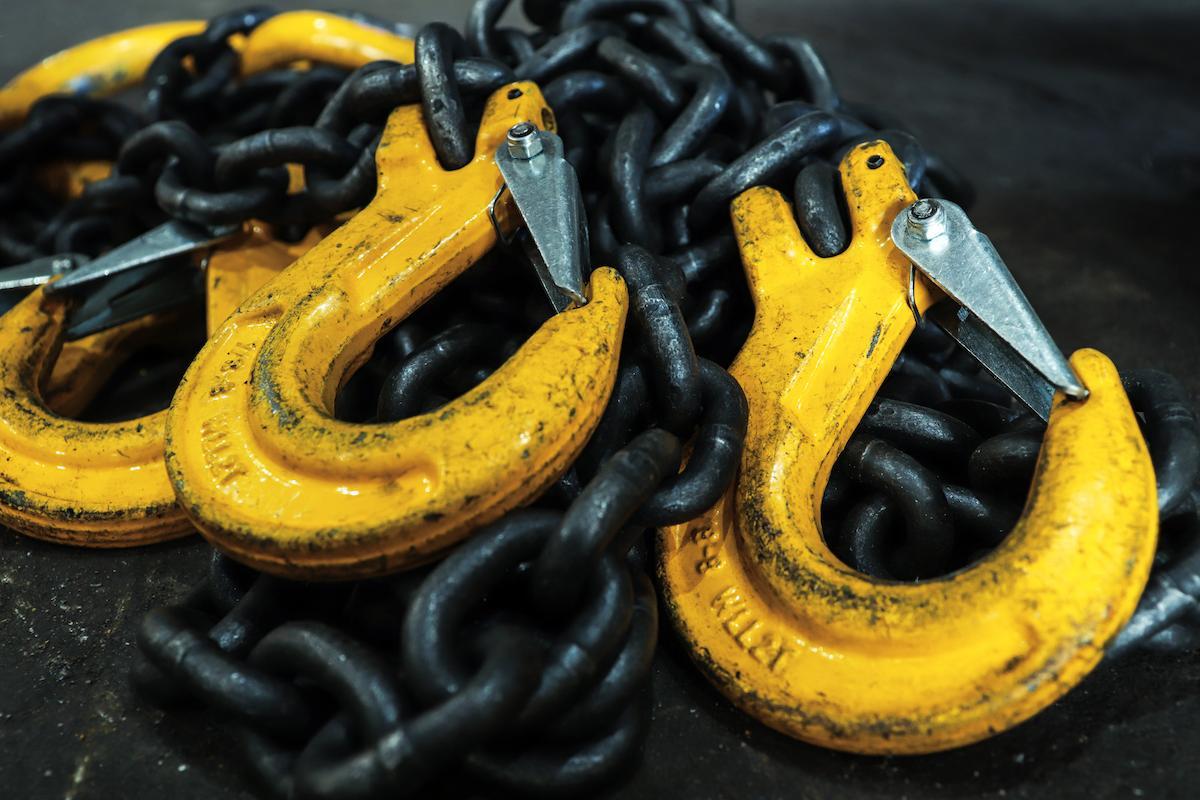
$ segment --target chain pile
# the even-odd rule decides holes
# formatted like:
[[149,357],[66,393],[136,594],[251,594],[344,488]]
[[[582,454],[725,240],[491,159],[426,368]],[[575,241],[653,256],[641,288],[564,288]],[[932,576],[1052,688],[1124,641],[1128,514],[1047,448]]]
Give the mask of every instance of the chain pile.
[[[537,503],[478,532],[438,565],[384,579],[318,586],[261,576],[216,554],[207,580],[179,605],[150,612],[142,628],[135,684],[160,706],[200,702],[239,731],[252,772],[276,796],[357,798],[414,793],[433,782],[466,781],[520,796],[586,792],[608,783],[634,760],[649,717],[645,685],[658,633],[657,604],[646,570],[645,529],[690,520],[718,500],[735,474],[747,421],[743,392],[726,371],[754,319],[726,210],[730,199],[753,185],[773,184],[792,195],[802,233],[819,256],[834,256],[849,244],[836,163],[855,143],[884,138],[901,159],[917,194],[969,201],[966,184],[888,116],[841,100],[819,56],[803,38],[751,36],[734,21],[731,3],[675,0],[525,0],[533,31],[496,26],[509,0],[478,0],[462,34],[443,24],[428,25],[416,35],[416,64],[373,63],[350,74],[324,66],[238,78],[230,36],[246,33],[271,14],[262,8],[220,16],[203,33],[174,42],[153,62],[141,110],[83,97],[50,97],[36,104],[25,126],[0,140],[0,165],[12,174],[0,188],[0,257],[10,263],[56,252],[97,253],[171,217],[216,226],[264,218],[286,239],[365,203],[375,193],[374,147],[390,109],[418,101],[442,166],[455,169],[473,157],[473,121],[488,93],[516,78],[537,81],[554,111],[587,205],[594,263],[615,265],[631,290],[631,317],[615,391],[595,434],[571,470]],[[998,544],[1021,512],[1044,428],[941,331],[922,324],[834,469],[823,504],[823,528],[832,549],[848,564],[871,575],[906,580],[935,577],[966,565]],[[384,338],[337,399],[337,417],[387,422],[432,410],[487,378],[550,312],[532,276],[504,253],[493,253]],[[1158,478],[1165,548],[1142,607],[1117,645],[1188,646],[1198,604],[1200,432],[1179,383],[1155,372],[1126,376],[1127,390],[1144,423]],[[114,173],[63,206],[38,187],[33,176],[40,164],[83,157],[114,161]],[[287,164],[304,168],[304,191],[288,193]],[[684,442],[693,446],[681,473]]]

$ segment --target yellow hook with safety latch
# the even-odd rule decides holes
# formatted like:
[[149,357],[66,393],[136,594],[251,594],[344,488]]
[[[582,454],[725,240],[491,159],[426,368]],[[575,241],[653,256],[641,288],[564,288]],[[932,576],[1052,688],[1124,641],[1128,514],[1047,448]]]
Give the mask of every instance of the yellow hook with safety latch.
[[[550,111],[536,85],[524,81],[498,89],[487,101],[470,163],[452,172],[441,167],[417,105],[392,111],[377,151],[378,191],[369,205],[242,305],[212,338],[192,364],[170,408],[167,426],[167,466],[182,506],[213,546],[256,568],[293,577],[328,579],[383,574],[433,557],[477,527],[535,497],[569,466],[597,424],[615,380],[627,303],[625,284],[613,270],[602,267],[591,274],[590,295],[581,306],[566,303],[503,365],[478,387],[436,411],[391,423],[357,424],[334,419],[331,405],[340,386],[369,355],[375,341],[497,245],[500,226],[521,212],[543,258],[538,268],[549,290],[571,260],[584,257],[586,246],[566,247],[582,231],[574,173],[556,185],[537,181],[567,170]],[[511,166],[510,148],[526,161],[534,184],[518,192]],[[585,293],[581,273],[557,287],[573,297]],[[528,213],[520,205],[532,197],[550,201],[544,213]]]
[[[851,149],[840,168],[854,238],[843,254],[819,259],[804,242],[787,201],[771,188],[751,188],[732,203],[732,219],[757,311],[752,332],[730,370],[745,389],[751,411],[745,449],[735,487],[704,517],[660,531],[660,569],[666,606],[700,668],[736,704],[768,725],[810,743],[858,753],[915,754],[966,745],[1013,726],[1062,696],[1091,670],[1134,609],[1147,579],[1156,544],[1157,514],[1154,473],[1137,423],[1112,362],[1093,349],[1075,352],[1054,402],[1026,510],[1007,539],[985,558],[953,574],[910,584],[872,578],[841,564],[821,538],[819,506],[832,466],[915,326],[914,311],[922,312],[958,281],[916,271],[897,245],[903,213],[915,199],[898,160],[884,142]],[[923,257],[951,262],[983,237],[960,226],[941,231]],[[910,213],[917,221],[935,207],[929,203]]]
[[[48,296],[41,286],[0,319],[0,380],[7,389],[0,395],[0,522],[36,538],[89,547],[124,547],[150,543],[190,533],[194,529],[177,505],[162,462],[165,411],[122,422],[90,423],[69,419],[89,403],[120,362],[143,344],[173,330],[174,314],[154,314],[63,344],[73,301],[61,295]],[[62,90],[107,94],[139,81],[157,52],[177,37],[203,31],[203,22],[178,22],[137,28],[97,39],[44,60],[0,89],[0,124],[19,121],[41,94]],[[242,75],[296,62],[325,61],[352,68],[383,57],[411,60],[412,40],[333,14],[303,11],[278,14],[235,43],[240,53]],[[210,331],[259,286],[317,243],[318,232],[293,245],[275,241],[263,225],[253,221],[207,255],[207,312]],[[78,192],[80,170],[103,178],[108,166],[98,172],[91,165],[69,165],[63,174],[65,197]]]
[[[64,345],[71,302],[60,296],[46,297],[40,288],[0,318],[0,383],[7,388],[0,395],[0,522],[35,538],[88,547],[121,547],[147,544],[192,532],[192,528],[178,507],[163,464],[165,410],[126,421],[99,423],[70,419],[90,402],[121,362],[143,345],[172,335],[180,316],[171,312],[148,315]],[[211,252],[205,272],[209,288],[206,304],[209,332],[255,289],[317,242],[316,232],[295,245],[278,242],[259,223],[249,223],[246,232]]]

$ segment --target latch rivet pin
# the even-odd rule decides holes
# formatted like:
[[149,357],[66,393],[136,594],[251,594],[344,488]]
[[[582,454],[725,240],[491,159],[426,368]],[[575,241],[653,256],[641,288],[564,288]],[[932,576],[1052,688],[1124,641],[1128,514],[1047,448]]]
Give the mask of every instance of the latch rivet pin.
[[919,199],[909,209],[906,226],[910,232],[922,240],[929,241],[944,232],[944,213],[939,203],[934,199]]
[[536,126],[529,122],[520,122],[509,129],[507,136],[507,144],[509,153],[514,159],[528,160],[542,153],[544,148]]

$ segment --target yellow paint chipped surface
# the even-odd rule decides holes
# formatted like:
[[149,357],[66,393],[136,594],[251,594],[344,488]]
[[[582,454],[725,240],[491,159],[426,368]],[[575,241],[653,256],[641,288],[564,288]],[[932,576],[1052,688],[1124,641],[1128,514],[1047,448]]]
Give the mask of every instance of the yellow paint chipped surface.
[[[62,341],[67,312],[66,300],[47,298],[40,289],[0,319],[0,511],[0,521],[26,534],[63,543],[100,547],[136,546],[185,534],[193,529],[177,506],[163,463],[164,412],[120,423],[84,423],[68,418],[86,406],[120,363],[150,339],[171,334],[173,316],[148,317],[64,346]],[[139,27],[95,39],[45,59],[0,88],[0,130],[19,124],[37,98],[60,91],[105,96],[140,82],[154,57],[172,40],[203,31],[202,21],[182,21]],[[412,41],[325,12],[289,12],[272,18],[246,37],[234,37],[232,45],[242,49],[242,73],[248,74],[301,61],[326,62],[351,69],[378,58],[411,61]],[[258,223],[248,223],[246,234],[215,253],[207,270],[209,327],[222,320],[247,296],[316,242],[317,233],[295,246],[276,242]],[[39,177],[64,197],[76,196],[87,182],[107,176],[110,166],[102,162],[51,164]]]
[[[1157,534],[1155,484],[1149,457],[1115,369],[1101,353],[1076,352],[1071,363],[1092,394],[1083,404],[1056,400],[1026,511],[1010,536],[985,559],[950,576],[917,584],[876,580],[847,568],[826,548],[819,526],[819,502],[833,464],[915,325],[907,304],[908,264],[889,242],[890,221],[914,198],[893,153],[881,142],[851,150],[841,168],[854,237],[848,251],[829,260],[816,257],[801,238],[788,203],[770,188],[751,189],[732,203],[734,226],[757,308],[753,331],[730,371],[746,390],[751,415],[737,486],[704,517],[660,532],[660,570],[667,607],[701,668],[734,702],[772,727],[814,744],[861,753],[924,753],[968,744],[1015,725],[1056,700],[1086,675],[1132,612],[1148,576]],[[934,298],[920,281],[915,299],[923,310]],[[882,155],[885,165],[872,171],[865,164],[870,155]]]
[[572,462],[600,418],[615,379],[627,302],[624,284],[611,269],[593,273],[589,304],[554,316],[482,385],[437,411],[389,424],[353,424],[332,418],[333,398],[346,377],[369,357],[374,342],[491,249],[497,240],[487,209],[503,182],[492,155],[518,121],[554,122],[535,84],[517,83],[497,90],[485,110],[472,163],[450,173],[440,167],[416,106],[393,110],[377,152],[378,192],[372,203],[242,305],[211,339],[190,368],[171,406],[167,432],[167,466],[183,506],[213,545],[267,572],[310,578],[341,578],[383,573],[429,559],[485,523],[540,494]]

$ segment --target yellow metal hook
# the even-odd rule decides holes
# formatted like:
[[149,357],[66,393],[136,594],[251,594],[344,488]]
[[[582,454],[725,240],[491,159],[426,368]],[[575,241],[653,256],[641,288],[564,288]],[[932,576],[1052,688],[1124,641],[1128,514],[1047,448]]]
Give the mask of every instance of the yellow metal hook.
[[373,61],[388,60],[411,64],[414,56],[414,40],[333,13],[313,11],[296,11],[282,13],[265,20],[247,36],[240,54],[242,74],[247,75],[306,61],[353,69]]
[[[177,316],[169,313],[145,317],[72,343],[62,344],[71,301],[60,297],[46,297],[40,287],[0,319],[0,425],[0,522],[36,538],[89,547],[120,547],[147,544],[189,533],[193,529],[178,506],[163,465],[164,410],[126,422],[90,423],[68,418],[88,404],[122,360],[150,341],[171,336]],[[210,332],[240,301],[319,240],[315,233],[294,246],[274,241],[262,226],[251,222],[246,233],[211,254],[205,275],[210,289],[207,304]]]
[[[175,39],[204,32],[206,23],[197,19],[140,26],[100,37],[49,56],[0,87],[0,131],[18,125],[35,101],[49,94],[64,93],[108,96],[139,83],[158,53]],[[410,64],[413,59],[413,40],[328,12],[296,11],[281,13],[263,22],[245,37],[234,37],[230,45],[240,50],[240,73],[248,75],[301,62],[317,62],[352,69],[375,60],[393,60]]]
[[14,77],[0,89],[0,130],[6,130],[20,123],[35,101],[49,94],[64,93],[104,96],[112,94],[139,83],[153,60],[166,45],[181,37],[201,33],[206,24],[199,20],[185,20],[140,26],[99,37],[51,55]]
[[441,169],[417,105],[393,110],[377,151],[378,191],[373,202],[241,306],[211,339],[190,368],[169,410],[166,464],[182,506],[214,546],[259,569],[291,576],[326,579],[381,574],[430,558],[479,526],[536,496],[564,471],[585,443],[605,407],[615,376],[627,303],[624,284],[614,271],[603,267],[592,274],[589,303],[553,316],[494,374],[469,393],[434,412],[388,424],[354,424],[333,419],[331,409],[338,387],[369,356],[374,342],[496,245],[498,237],[488,210],[494,201],[500,218],[516,214],[492,155],[515,123],[529,121],[553,130],[553,117],[534,83],[515,83],[500,89],[487,101],[472,162],[454,172]]
[[[745,388],[751,415],[737,486],[703,518],[661,531],[659,568],[667,608],[700,667],[730,699],[768,725],[805,741],[851,752],[890,754],[926,753],[968,744],[1016,725],[1063,695],[1094,667],[1137,603],[1150,569],[1158,530],[1154,476],[1144,442],[1114,366],[1098,351],[1079,350],[1070,362],[1091,393],[1083,403],[1056,398],[1027,506],[1012,533],[993,553],[960,572],[915,584],[868,578],[839,562],[822,541],[818,506],[833,464],[915,325],[908,302],[910,266],[889,241],[890,221],[914,198],[898,161],[886,144],[878,142],[853,148],[840,167],[854,234],[847,252],[829,259],[816,258],[801,237],[788,204],[774,189],[755,188],[739,196],[731,207],[735,230],[756,305],[754,329],[730,371]],[[912,297],[921,311],[935,298],[919,276]]]
[[[70,301],[46,296],[40,288],[0,319],[0,415],[0,522],[37,538],[91,547],[123,547],[150,543],[190,533],[192,528],[177,504],[162,462],[165,411],[122,423],[86,423],[68,418],[88,404],[120,362],[148,340],[169,333],[173,315],[154,315],[72,343],[62,344]],[[137,83],[159,51],[176,38],[203,31],[204,22],[188,21],[139,27],[96,39],[47,58],[0,88],[0,129],[19,123],[39,96],[61,91],[106,95]],[[382,57],[411,61],[412,41],[336,15],[319,12],[292,12],[278,15],[232,43],[241,53],[243,75],[300,61],[323,62],[352,68]],[[245,234],[213,252],[206,271],[209,331],[225,319],[242,300],[318,241],[316,233],[294,246],[275,241],[259,223],[250,222]],[[46,174],[67,197],[79,192],[85,179],[105,177],[109,165],[91,162],[56,166]]]

